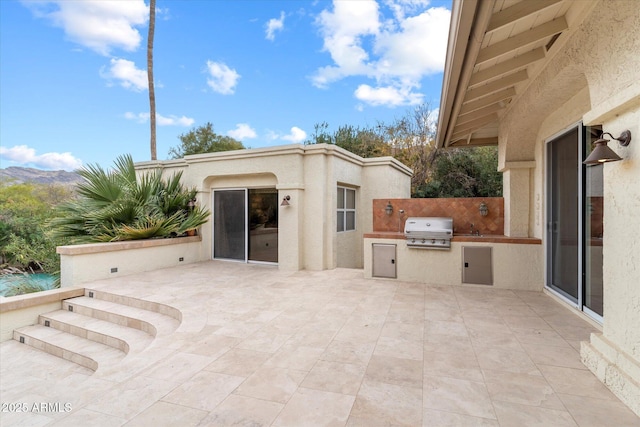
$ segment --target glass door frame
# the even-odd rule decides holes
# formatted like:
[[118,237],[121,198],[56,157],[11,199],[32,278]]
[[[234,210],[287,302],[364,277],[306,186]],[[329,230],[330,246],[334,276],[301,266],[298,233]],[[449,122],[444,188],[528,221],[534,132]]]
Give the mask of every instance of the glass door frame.
[[[603,317],[586,306],[584,295],[586,279],[585,274],[586,238],[585,213],[586,195],[585,191],[586,179],[586,166],[581,163],[585,157],[585,140],[587,128],[580,120],[544,140],[544,186],[545,190],[544,229],[545,289],[564,301],[571,306],[580,310],[599,323],[603,324]],[[553,204],[551,174],[550,165],[551,159],[551,144],[555,141],[569,133],[577,130],[577,159],[576,170],[578,187],[577,192],[577,237],[577,269],[575,273],[578,279],[577,284],[577,301],[570,298],[561,291],[552,287],[553,261],[553,252],[551,248],[553,241],[551,237],[552,232],[550,223]]]

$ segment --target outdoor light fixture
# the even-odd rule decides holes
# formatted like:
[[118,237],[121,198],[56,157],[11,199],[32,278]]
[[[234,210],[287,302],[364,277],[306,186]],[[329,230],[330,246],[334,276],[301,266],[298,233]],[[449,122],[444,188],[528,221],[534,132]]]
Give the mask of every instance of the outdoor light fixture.
[[283,199],[281,205],[279,206],[290,206],[289,200],[291,199],[289,195],[286,195]]
[[583,163],[587,165],[594,165],[609,162],[619,161],[623,159],[607,146],[609,140],[602,138],[606,135],[608,135],[619,142],[620,146],[627,147],[631,140],[631,132],[628,130],[624,130],[618,138],[613,137],[613,135],[607,132],[603,132],[598,140],[594,141],[595,147],[588,157]]
[[387,215],[391,215],[393,212],[393,207],[391,203],[389,201],[385,208],[385,212]]
[[193,210],[196,204],[196,199],[194,198],[192,199],[190,199],[187,205],[190,210]]
[[479,210],[482,217],[487,216],[489,211],[488,208],[488,207],[485,202],[481,202],[479,206]]

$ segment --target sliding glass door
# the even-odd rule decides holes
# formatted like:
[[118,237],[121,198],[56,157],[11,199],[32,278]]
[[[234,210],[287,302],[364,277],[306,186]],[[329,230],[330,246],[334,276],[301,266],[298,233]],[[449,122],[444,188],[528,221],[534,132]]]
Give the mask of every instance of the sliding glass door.
[[249,189],[249,260],[253,261],[274,262],[278,262],[278,194],[276,189]]
[[577,304],[578,300],[578,281],[579,277],[578,266],[578,207],[579,178],[578,157],[578,128],[574,128],[566,133],[557,137],[548,144],[549,167],[548,171],[551,184],[549,189],[548,232],[548,285],[555,290]]
[[265,189],[245,189],[215,190],[213,198],[213,258],[222,259],[236,260],[245,262],[252,261],[278,263],[278,192],[274,187]]
[[213,217],[214,227],[213,243],[214,251],[214,258],[218,258],[245,261],[247,256],[246,209],[246,189],[238,190],[226,190],[214,192],[214,212]]
[[602,303],[602,166],[587,167],[581,163],[589,153],[593,140],[600,132],[598,128],[590,128],[578,125],[552,138],[547,144],[547,236],[546,240],[547,262],[547,287],[597,318],[603,316]]
[[[603,237],[604,233],[603,218],[604,199],[603,194],[603,163],[591,166],[585,166],[585,174],[584,223],[584,230],[585,248],[584,255],[585,281],[584,306],[589,310],[599,316],[603,316]],[[588,140],[585,149],[585,158],[591,153],[593,140],[598,138],[589,131],[587,135]]]

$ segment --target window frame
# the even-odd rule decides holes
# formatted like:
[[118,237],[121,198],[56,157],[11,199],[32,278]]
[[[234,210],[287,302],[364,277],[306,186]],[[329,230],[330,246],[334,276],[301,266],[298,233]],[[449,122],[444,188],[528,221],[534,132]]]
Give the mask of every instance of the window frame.
[[[336,191],[337,202],[336,207],[336,232],[339,233],[355,231],[357,230],[357,194],[355,188],[338,185]],[[347,221],[348,213],[353,213],[353,228],[347,228]],[[348,195],[350,191],[353,192],[353,208],[349,208],[347,201],[349,200]],[[342,229],[340,229],[340,223],[338,220],[338,215],[342,214]],[[342,195],[342,200],[340,203],[340,190],[343,190]],[[341,203],[343,207],[340,207]]]

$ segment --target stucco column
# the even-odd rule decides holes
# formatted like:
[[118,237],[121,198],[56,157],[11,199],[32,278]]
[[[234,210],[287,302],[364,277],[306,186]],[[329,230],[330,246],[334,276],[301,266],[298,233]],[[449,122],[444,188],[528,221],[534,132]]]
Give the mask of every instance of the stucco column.
[[622,147],[614,140],[607,145],[624,160],[605,164],[603,172],[604,209],[603,270],[604,315],[603,334],[592,333],[589,342],[581,342],[581,357],[586,366],[638,415],[640,415],[640,238],[640,215],[640,186],[638,182],[640,174],[640,83],[636,82],[632,87],[614,92],[610,97],[595,103],[596,107],[583,117],[587,125],[602,124],[604,130],[617,136],[624,130],[629,129],[632,135],[632,140],[628,147]]
[[506,162],[503,168],[499,169],[503,174],[504,219],[504,235],[512,237],[529,237],[530,201],[531,201],[530,190],[531,169],[535,168],[535,161],[519,161],[517,162]]
[[303,263],[304,250],[303,245],[303,223],[304,201],[304,189],[302,185],[278,185],[277,187],[279,194],[278,205],[282,203],[284,197],[289,196],[288,206],[279,206],[278,226],[279,230],[278,255],[278,261],[279,269],[287,271],[297,271],[304,268]]

